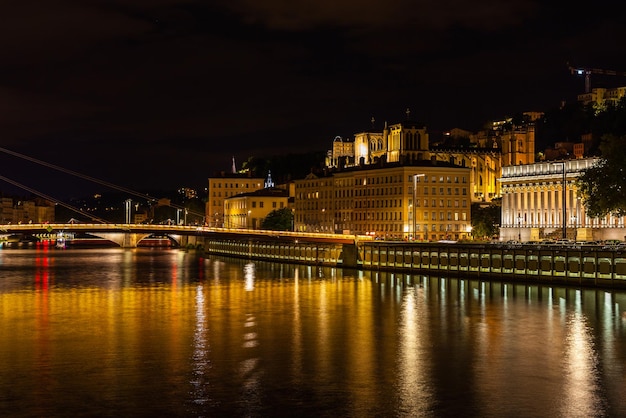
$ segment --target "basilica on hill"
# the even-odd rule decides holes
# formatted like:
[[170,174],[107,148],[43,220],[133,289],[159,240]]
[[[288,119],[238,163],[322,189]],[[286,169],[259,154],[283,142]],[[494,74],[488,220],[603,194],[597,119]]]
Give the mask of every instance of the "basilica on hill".
[[[412,164],[420,161],[445,162],[464,167],[470,168],[471,202],[489,202],[494,198],[500,197],[500,186],[497,180],[500,176],[502,166],[534,163],[535,154],[535,137],[533,121],[539,114],[528,114],[532,116],[524,126],[515,127],[510,120],[493,122],[490,130],[485,130],[475,134],[457,129],[453,130],[446,134],[447,141],[432,145],[426,127],[414,121],[408,120],[391,125],[385,124],[383,129],[379,131],[373,129],[355,134],[353,139],[334,138],[332,149],[327,152],[326,165],[329,169],[339,170],[357,166],[379,166],[389,163]],[[460,146],[454,144],[460,137],[467,140]]]

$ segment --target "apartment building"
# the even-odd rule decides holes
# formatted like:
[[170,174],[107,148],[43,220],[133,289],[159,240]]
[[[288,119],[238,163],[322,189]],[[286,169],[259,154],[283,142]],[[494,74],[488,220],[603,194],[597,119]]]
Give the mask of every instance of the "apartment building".
[[408,165],[395,163],[353,167],[320,175],[311,174],[304,179],[295,181],[295,230],[306,232],[328,232],[367,235],[382,239],[427,240],[451,239],[456,240],[469,238],[471,230],[470,168],[437,161],[423,161]]
[[249,229],[260,229],[263,221],[271,211],[290,207],[288,190],[281,188],[270,187],[247,193],[243,193],[224,198],[224,228]]
[[265,188],[264,178],[252,177],[248,174],[230,173],[222,173],[208,179],[208,184],[206,208],[206,225],[212,227],[225,227],[224,212],[225,199],[244,193],[248,193]]

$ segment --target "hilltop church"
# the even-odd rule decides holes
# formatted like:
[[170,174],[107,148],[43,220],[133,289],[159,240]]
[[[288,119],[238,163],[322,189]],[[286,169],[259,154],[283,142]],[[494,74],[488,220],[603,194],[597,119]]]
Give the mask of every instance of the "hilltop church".
[[487,202],[500,197],[500,185],[497,180],[501,175],[502,167],[535,163],[535,132],[533,122],[539,115],[527,114],[529,122],[520,127],[514,126],[510,120],[493,122],[490,129],[474,134],[456,129],[445,135],[451,139],[465,136],[468,140],[464,146],[449,145],[445,143],[431,144],[427,128],[418,122],[409,119],[410,113],[407,109],[407,120],[391,125],[385,124],[381,132],[374,129],[355,134],[353,139],[345,139],[338,136],[334,138],[332,148],[327,152],[326,165],[330,170],[340,170],[355,166],[381,166],[387,163],[411,164],[418,161],[446,162],[457,166],[470,168],[470,195],[472,202]]

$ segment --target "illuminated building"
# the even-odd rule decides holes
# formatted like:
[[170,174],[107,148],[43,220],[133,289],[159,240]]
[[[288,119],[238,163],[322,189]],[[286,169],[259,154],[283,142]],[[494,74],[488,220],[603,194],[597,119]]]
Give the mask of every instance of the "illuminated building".
[[589,105],[592,104],[598,111],[604,108],[608,105],[616,106],[622,97],[626,96],[626,85],[621,87],[609,88],[593,88],[590,92],[579,94],[577,98],[579,102],[585,105]]
[[260,229],[262,221],[272,211],[289,207],[289,192],[281,188],[269,187],[247,193],[243,193],[224,198],[224,227],[238,229],[242,228],[247,229]]
[[243,193],[247,193],[264,188],[264,183],[265,179],[252,177],[246,174],[232,173],[222,173],[218,176],[209,178],[208,183],[206,210],[206,225],[212,227],[224,227],[224,207],[225,199]]
[[295,181],[295,230],[306,232],[333,232],[351,234],[369,235],[385,239],[437,240],[448,239],[456,240],[468,238],[471,230],[469,184],[470,169],[443,162],[431,161],[423,161],[408,165],[394,163],[358,166],[317,175],[311,174],[304,179]]
[[623,218],[611,215],[601,218],[591,218],[586,215],[585,209],[578,195],[575,181],[582,171],[592,166],[597,161],[596,157],[557,161],[548,161],[525,165],[504,167],[500,181],[502,185],[502,211],[501,240],[511,240],[534,241],[546,238],[563,238],[564,231],[567,239],[581,241],[615,239],[623,240],[626,232]]
[[55,221],[55,208],[54,203],[41,199],[28,200],[16,199],[9,197],[0,197],[0,223],[42,223]]
[[[521,126],[514,126],[511,119],[493,122],[489,128],[474,135],[458,129],[450,132],[446,138],[453,144],[430,144],[429,133],[424,126],[414,121],[408,120],[391,125],[385,125],[382,131],[370,130],[355,134],[353,145],[354,156],[345,155],[351,150],[347,147],[336,147],[335,141],[327,159],[327,167],[334,170],[357,166],[391,163],[411,164],[418,161],[431,160],[450,163],[457,166],[470,168],[470,197],[473,202],[487,202],[500,197],[500,185],[497,180],[503,166],[533,163],[534,159],[535,134],[532,122],[542,114],[535,112],[525,113],[526,122]],[[467,146],[455,146],[452,141],[456,136],[467,138]]]

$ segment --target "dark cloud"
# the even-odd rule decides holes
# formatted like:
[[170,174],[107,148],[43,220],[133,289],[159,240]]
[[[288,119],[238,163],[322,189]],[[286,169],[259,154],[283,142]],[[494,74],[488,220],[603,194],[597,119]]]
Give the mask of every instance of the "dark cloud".
[[[433,131],[457,127],[475,129],[486,121],[526,110],[545,110],[582,92],[583,80],[568,73],[566,62],[626,72],[625,16],[617,3],[589,4],[580,8],[563,2],[515,1],[505,3],[494,1],[333,1],[239,0],[219,1],[131,0],[102,2],[61,0],[53,2],[27,1],[5,4],[0,19],[0,145],[73,169],[85,168],[92,177],[105,176],[108,181],[149,188],[202,184],[214,170],[229,169],[232,155],[242,162],[250,155],[327,149],[334,135],[349,136],[370,126],[371,116],[380,124],[402,120],[406,107]],[[593,83],[617,83],[597,78]]]

